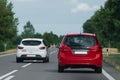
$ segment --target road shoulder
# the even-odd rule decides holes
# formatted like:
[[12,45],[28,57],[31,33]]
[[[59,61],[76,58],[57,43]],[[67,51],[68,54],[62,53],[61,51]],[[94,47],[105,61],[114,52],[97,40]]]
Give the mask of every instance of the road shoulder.
[[103,66],[104,64],[103,69],[114,78],[117,80],[119,80],[120,78],[120,72],[115,69],[110,65],[104,62],[103,61]]

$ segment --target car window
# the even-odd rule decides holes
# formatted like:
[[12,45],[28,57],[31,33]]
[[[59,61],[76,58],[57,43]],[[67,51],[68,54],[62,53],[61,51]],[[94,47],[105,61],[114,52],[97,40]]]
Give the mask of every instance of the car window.
[[25,40],[27,41],[23,41],[22,44],[28,46],[34,46],[42,44],[41,43],[41,41],[31,40]]
[[72,48],[90,48],[95,45],[96,45],[97,41],[94,37],[90,36],[69,36],[65,38],[64,43],[65,44],[71,47]]

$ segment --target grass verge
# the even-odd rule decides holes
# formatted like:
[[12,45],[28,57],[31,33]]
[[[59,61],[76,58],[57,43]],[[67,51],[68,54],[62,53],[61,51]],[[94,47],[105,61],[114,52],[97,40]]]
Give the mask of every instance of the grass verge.
[[104,53],[103,59],[104,61],[112,66],[119,71],[120,71],[120,54],[113,54],[105,55]]
[[16,49],[10,49],[12,50],[3,51],[5,52],[0,52],[0,55],[13,53],[16,52]]

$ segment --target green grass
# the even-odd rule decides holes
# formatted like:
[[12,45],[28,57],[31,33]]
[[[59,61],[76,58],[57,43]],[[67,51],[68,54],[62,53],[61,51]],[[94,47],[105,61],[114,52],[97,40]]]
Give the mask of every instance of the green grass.
[[120,54],[111,54],[107,55],[104,55],[103,59],[104,61],[112,66],[119,71],[120,71]]

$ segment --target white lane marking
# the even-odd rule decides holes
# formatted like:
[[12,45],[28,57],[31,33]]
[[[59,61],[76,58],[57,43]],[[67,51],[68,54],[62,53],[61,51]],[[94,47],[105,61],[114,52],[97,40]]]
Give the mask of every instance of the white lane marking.
[[103,69],[102,70],[104,76],[105,76],[110,80],[116,80],[114,78]]
[[14,70],[0,77],[0,80],[14,73],[18,71],[19,70]]
[[55,51],[50,52],[50,54],[53,54],[57,52],[57,50],[53,50]]
[[10,76],[4,79],[5,80],[10,80],[16,76]]
[[8,54],[0,55],[0,57],[3,57],[13,55],[17,53],[12,53]]
[[29,63],[24,65],[21,67],[24,68],[32,64],[33,63]]

